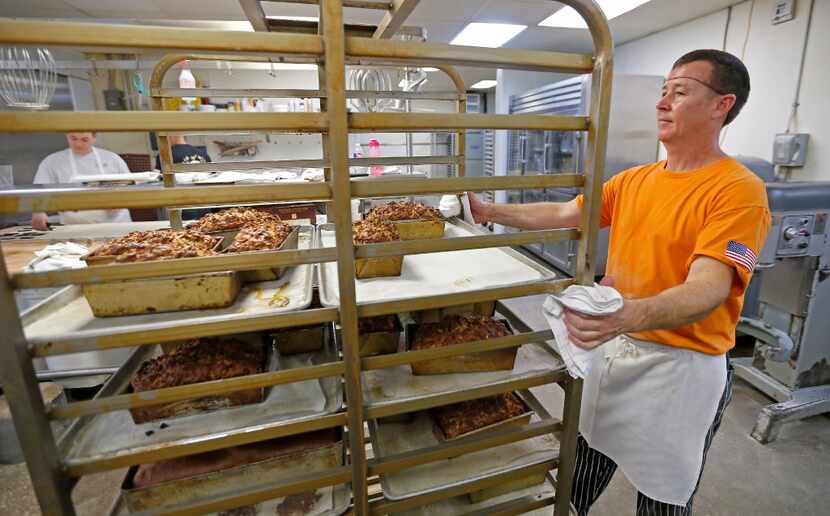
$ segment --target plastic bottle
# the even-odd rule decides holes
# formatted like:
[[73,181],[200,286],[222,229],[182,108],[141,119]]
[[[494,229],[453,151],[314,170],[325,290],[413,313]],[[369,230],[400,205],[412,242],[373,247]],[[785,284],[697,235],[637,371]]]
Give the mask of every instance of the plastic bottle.
[[[188,61],[182,61],[180,65],[182,69],[178,78],[179,87],[184,89],[187,88],[196,88],[196,80],[189,68]],[[196,97],[182,97],[182,101],[185,107],[184,109],[179,105],[179,110],[184,110],[191,111],[195,110],[195,105]]]
[[[381,157],[380,144],[378,140],[372,137],[369,142],[369,157]],[[384,171],[384,167],[381,165],[371,165],[370,168],[370,175],[375,176],[379,176],[383,175]]]
[[181,65],[182,70],[179,75],[178,82],[180,88],[196,88],[196,80],[190,69],[187,61],[183,61]]

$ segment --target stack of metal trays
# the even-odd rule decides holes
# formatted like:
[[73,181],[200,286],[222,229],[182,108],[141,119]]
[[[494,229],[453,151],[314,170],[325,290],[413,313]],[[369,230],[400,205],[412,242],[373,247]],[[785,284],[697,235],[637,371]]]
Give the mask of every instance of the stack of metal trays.
[[[342,409],[343,395],[342,380],[338,377],[323,378],[273,386],[261,403],[232,407],[214,412],[137,424],[133,422],[128,411],[124,410],[81,417],[60,437],[58,444],[68,466],[110,460],[126,454],[145,454],[163,450],[171,443],[194,443],[207,442],[231,435],[241,435],[254,430],[264,430],[299,422],[338,412]],[[159,346],[142,346],[137,349],[127,362],[104,386],[98,397],[122,394],[128,391],[130,379],[143,361],[160,352]],[[277,370],[284,370],[311,366],[336,361],[337,357],[332,335],[328,337],[324,350],[314,353],[281,356],[276,352]]]
[[[521,284],[527,284],[557,278],[556,273],[511,248],[500,248],[478,249],[411,255],[406,256],[401,275],[394,277],[382,277],[356,281],[356,295],[358,304],[454,293]],[[336,261],[319,264],[319,284],[321,305],[328,307],[339,306],[339,297]],[[445,238],[475,236],[483,233],[472,226],[453,218],[446,226]],[[319,226],[318,242],[323,247],[335,247],[335,234],[330,228]]]
[[[310,307],[312,296],[313,264],[304,264],[289,268],[279,280],[248,284],[243,287],[235,302],[227,308],[196,310],[101,318],[95,317],[82,293],[81,287],[76,285],[65,288],[22,315],[26,337],[31,342],[71,339],[94,338],[115,333],[159,330],[174,328],[179,325],[215,322],[301,310]],[[312,248],[313,232],[312,226],[300,226],[299,249]]]

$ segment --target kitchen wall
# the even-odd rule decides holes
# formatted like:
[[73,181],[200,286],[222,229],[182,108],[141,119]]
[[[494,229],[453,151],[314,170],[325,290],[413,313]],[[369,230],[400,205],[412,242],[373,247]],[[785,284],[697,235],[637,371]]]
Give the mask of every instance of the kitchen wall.
[[[751,74],[752,90],[749,100],[739,117],[726,129],[722,137],[725,150],[731,154],[751,155],[771,160],[774,134],[786,131],[796,87],[798,71],[811,0],[798,0],[795,19],[778,25],[770,24],[775,0],[749,0],[709,15],[618,46],[616,50],[615,71],[621,73],[666,75],[675,59],[687,51],[699,48],[719,48],[742,57]],[[830,180],[830,105],[826,100],[826,86],[830,80],[830,68],[826,64],[830,49],[830,1],[816,0],[807,48],[799,109],[791,127],[791,131],[811,133],[806,167],[793,169],[791,180]]]
[[[322,155],[320,134],[270,134],[240,135],[228,134],[223,136],[189,136],[188,141],[193,144],[207,145],[209,153],[215,161],[228,161],[299,159],[319,159]],[[194,67],[193,73],[199,81],[206,81],[211,88],[317,89],[318,85],[317,70],[275,70],[274,76],[269,75],[267,69],[242,69],[229,71],[211,65]],[[390,133],[376,134],[363,133],[350,135],[350,153],[354,151],[356,144],[362,143],[364,155],[368,155],[368,142],[373,136],[380,141],[382,156],[397,156],[406,155],[405,136],[400,133]],[[220,157],[216,140],[235,141],[260,141],[256,156],[250,157]],[[413,133],[414,155],[444,154],[448,151],[446,146],[432,147],[433,139],[431,133]],[[422,112],[454,112],[454,103],[435,101],[413,101],[412,110]],[[430,73],[427,85],[432,88],[449,89],[449,82],[438,73]],[[446,175],[446,167],[427,166],[417,167],[415,171]],[[166,76],[165,84],[174,87],[178,73],[174,68]],[[212,103],[223,99],[211,99]]]

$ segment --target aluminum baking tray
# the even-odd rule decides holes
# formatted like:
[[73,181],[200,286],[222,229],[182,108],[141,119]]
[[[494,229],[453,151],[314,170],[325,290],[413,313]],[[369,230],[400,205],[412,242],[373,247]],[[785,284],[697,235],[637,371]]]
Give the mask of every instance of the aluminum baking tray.
[[[396,501],[470,483],[474,481],[513,471],[517,471],[558,458],[559,444],[552,434],[545,434],[537,437],[475,452],[449,459],[424,464],[392,473],[380,475],[381,487],[386,498]],[[441,442],[433,430],[433,420],[427,411],[416,413],[412,422],[393,422],[373,420],[369,421],[370,440],[376,457],[382,459],[387,456],[410,452],[439,445]],[[536,410],[541,405],[529,391],[522,391],[523,398],[536,413],[544,414],[544,409]],[[538,421],[539,417],[535,415],[532,421]]]
[[[301,310],[310,307],[312,298],[313,264],[292,266],[280,280],[245,285],[234,303],[226,308],[101,318],[95,318],[79,286],[66,287],[24,313],[24,331],[28,339],[57,337],[68,338],[94,338],[116,332],[126,332],[172,328],[185,324],[216,322]],[[312,248],[313,226],[301,226],[299,238],[299,249]]]
[[[404,260],[402,274],[398,277],[374,278],[356,281],[356,295],[358,303],[386,301],[469,291],[513,285],[534,283],[556,278],[555,272],[509,247],[480,249],[409,255]],[[339,306],[339,297],[336,261],[319,264],[320,301],[324,307]],[[446,238],[480,235],[482,231],[458,219],[451,219],[446,225],[445,234]],[[335,236],[333,231],[321,225],[317,242],[323,247],[335,247]]]
[[[335,486],[330,486],[318,489],[314,493],[317,502],[302,516],[339,516],[347,512],[350,506],[352,495],[351,488],[347,485],[342,484]],[[236,514],[248,516],[277,516],[287,500],[294,497],[290,496],[271,500],[257,504],[252,511],[245,512],[244,507],[238,510],[224,511],[220,513],[208,513],[214,516],[230,516]],[[109,512],[109,516],[128,516],[130,513],[122,496],[118,496]]]
[[[270,428],[338,412],[342,408],[343,398],[342,380],[337,376],[273,386],[262,403],[228,408],[220,411],[134,425],[127,409],[79,418],[61,437],[58,444],[67,462],[95,460],[136,452],[147,452],[165,448],[174,442],[199,442],[229,435],[242,434],[252,430]],[[99,397],[126,393],[129,387],[129,380],[143,361],[160,351],[159,346],[140,346],[115,375],[103,387]],[[277,353],[278,370],[306,367],[338,360],[333,337],[329,334],[323,352],[282,356]]]
[[[554,483],[548,475],[543,484],[505,494],[479,503],[472,503],[466,495],[458,496],[398,513],[399,516],[458,516],[468,514],[474,511],[480,511],[480,513],[488,513],[497,505],[526,497],[548,496],[555,493]],[[551,507],[545,507],[524,514],[528,516],[550,516],[552,512]]]
[[416,400],[440,394],[459,392],[488,385],[505,384],[513,381],[547,374],[552,371],[564,369],[564,365],[546,343],[528,343],[519,347],[514,368],[508,371],[444,374],[417,376],[412,375],[410,365],[405,365],[375,370],[363,371],[364,400],[371,406],[381,406],[405,400]]
[[[134,480],[139,467],[132,466],[127,473],[121,488],[128,509],[135,511],[160,508],[170,506],[191,504],[205,498],[228,496],[260,486],[271,484],[292,478],[301,470],[304,474],[321,473],[344,464],[345,452],[342,434],[338,429],[332,429],[330,436],[335,439],[313,448],[284,450],[258,461],[200,474],[141,487],[135,487]],[[298,441],[302,441],[304,434],[289,437],[295,446]]]

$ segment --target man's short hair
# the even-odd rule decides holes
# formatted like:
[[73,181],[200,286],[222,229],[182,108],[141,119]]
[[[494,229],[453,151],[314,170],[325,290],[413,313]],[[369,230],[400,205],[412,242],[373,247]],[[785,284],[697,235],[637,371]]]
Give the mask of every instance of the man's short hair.
[[696,61],[704,61],[710,63],[712,67],[712,71],[710,79],[711,87],[720,94],[734,94],[736,98],[735,103],[727,115],[723,125],[728,125],[738,115],[748,98],[750,90],[750,78],[746,66],[739,58],[727,52],[714,49],[702,49],[692,51],[682,56],[673,64],[672,69]]

